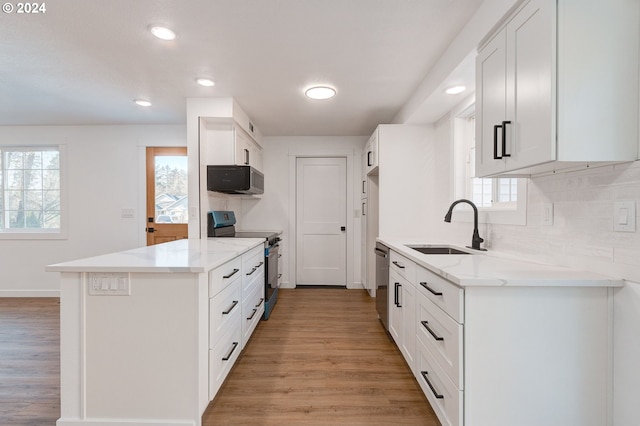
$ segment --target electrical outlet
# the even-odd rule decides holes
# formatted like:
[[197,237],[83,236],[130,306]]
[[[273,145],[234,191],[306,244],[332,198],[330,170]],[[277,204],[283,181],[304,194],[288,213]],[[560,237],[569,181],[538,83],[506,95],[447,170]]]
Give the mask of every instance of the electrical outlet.
[[88,276],[89,289],[88,294],[95,296],[111,295],[116,296],[128,296],[131,294],[130,281],[130,273],[120,272],[118,273],[89,273]]
[[553,224],[553,220],[554,210],[553,203],[543,203],[542,220],[542,225],[547,226],[552,226]]

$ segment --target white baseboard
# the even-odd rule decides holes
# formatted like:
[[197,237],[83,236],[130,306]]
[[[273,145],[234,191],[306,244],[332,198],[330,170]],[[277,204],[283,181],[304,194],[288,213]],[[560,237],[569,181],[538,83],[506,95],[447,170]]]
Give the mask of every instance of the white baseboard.
[[34,297],[60,297],[60,290],[8,290],[0,289],[0,298],[5,297],[25,298]]

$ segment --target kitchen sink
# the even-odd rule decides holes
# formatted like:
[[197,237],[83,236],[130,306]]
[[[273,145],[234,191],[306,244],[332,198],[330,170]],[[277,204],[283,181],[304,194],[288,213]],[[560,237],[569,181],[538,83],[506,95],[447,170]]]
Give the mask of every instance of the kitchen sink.
[[433,255],[434,254],[457,255],[467,255],[474,254],[469,252],[463,251],[453,247],[447,246],[425,245],[405,245],[407,247],[425,254]]

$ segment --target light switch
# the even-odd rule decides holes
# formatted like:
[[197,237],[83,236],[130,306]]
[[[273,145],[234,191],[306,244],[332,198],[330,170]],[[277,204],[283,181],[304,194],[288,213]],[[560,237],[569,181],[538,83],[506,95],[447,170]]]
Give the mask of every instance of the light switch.
[[553,225],[553,203],[544,203],[543,206],[542,221],[542,225],[546,226],[550,226]]
[[629,212],[627,208],[621,208],[619,211],[618,224],[621,225],[628,225],[629,217]]
[[614,203],[614,231],[623,232],[636,232],[636,212],[635,201],[619,201]]

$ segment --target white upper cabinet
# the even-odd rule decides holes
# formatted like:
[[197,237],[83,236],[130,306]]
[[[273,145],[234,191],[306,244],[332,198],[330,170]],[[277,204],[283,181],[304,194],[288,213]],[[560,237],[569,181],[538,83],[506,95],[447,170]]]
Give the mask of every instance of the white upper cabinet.
[[249,165],[261,171],[263,166],[262,161],[262,148],[239,124],[232,119],[226,118],[200,117],[200,151],[205,157],[207,165]]
[[527,175],[549,172],[596,162],[632,161],[638,158],[638,27],[639,9],[638,2],[616,0],[604,2],[571,0],[531,0],[526,2],[512,15],[481,46],[476,63],[476,176],[511,175]]
[[366,143],[363,155],[363,169],[364,175],[368,175],[372,171],[378,167],[378,129],[376,129],[372,135]]

